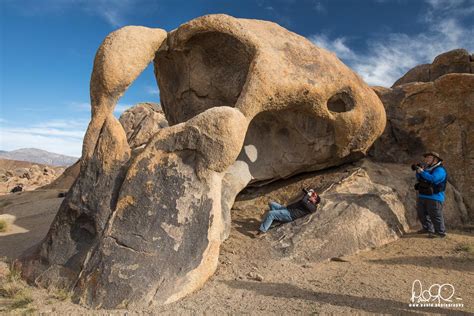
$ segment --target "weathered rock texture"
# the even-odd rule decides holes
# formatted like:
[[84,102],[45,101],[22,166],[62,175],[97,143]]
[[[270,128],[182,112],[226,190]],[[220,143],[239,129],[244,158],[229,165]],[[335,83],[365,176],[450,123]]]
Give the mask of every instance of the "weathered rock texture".
[[[71,289],[74,300],[93,307],[129,307],[172,302],[201,287],[216,269],[220,243],[226,237],[230,219],[229,211],[236,194],[251,181],[271,181],[305,170],[316,170],[362,157],[383,130],[385,123],[385,111],[375,93],[356,75],[331,54],[314,46],[310,41],[269,22],[239,19],[223,15],[212,15],[193,20],[167,35],[164,31],[138,27],[127,27],[110,34],[97,51],[91,83],[92,118],[85,136],[79,177],[69,192],[44,241],[21,260],[24,275],[38,285]],[[161,93],[163,110],[171,126],[142,131],[139,126],[124,123],[125,129],[113,115],[113,109],[119,97],[155,56],[155,69]],[[139,115],[138,111],[132,109],[130,114]]]
[[[156,103],[145,102],[143,103],[139,103],[123,112],[120,117],[119,120],[126,134],[128,143],[132,149],[145,145],[152,136],[157,133],[159,129],[169,126],[161,109],[160,105]],[[79,175],[81,162],[79,159],[76,163],[67,168],[59,177],[49,184],[41,187],[45,189],[60,189],[69,190]]]
[[249,167],[252,182],[283,178],[302,171],[317,170],[336,165],[363,155],[371,144],[383,131],[385,124],[385,115],[382,104],[358,76],[340,61],[335,55],[313,45],[310,41],[271,22],[233,18],[222,15],[214,15],[193,20],[169,34],[166,44],[161,47],[155,59],[155,74],[159,83],[162,107],[170,124],[183,122],[209,108],[219,106],[231,106],[241,111],[251,123],[246,136],[243,149],[238,158]]
[[472,218],[474,206],[474,184],[472,176],[474,169],[474,74],[453,74],[443,75],[433,82],[421,83],[410,83],[390,89],[377,87],[373,89],[378,93],[386,108],[388,122],[384,133],[374,144],[371,155],[379,161],[413,163],[421,160],[421,155],[428,150],[437,151],[444,158],[450,181],[461,192]]
[[392,88],[403,84],[415,82],[428,82],[433,81],[446,74],[453,73],[474,73],[474,59],[472,55],[470,55],[468,51],[464,49],[456,49],[437,56],[431,64],[423,64],[415,67],[410,70],[393,84]]
[[[302,263],[318,261],[352,254],[358,251],[380,246],[397,239],[411,229],[421,229],[416,217],[416,196],[413,187],[416,178],[407,164],[375,163],[366,159],[357,163],[313,174],[308,174],[252,190],[248,189],[238,196],[232,212],[240,212],[254,208],[256,213],[268,209],[267,203],[272,200],[284,204],[301,195],[301,187],[312,187],[321,192],[322,201],[315,213],[271,230],[265,239],[270,243],[273,255],[291,258]],[[447,227],[457,227],[466,220],[466,208],[456,189],[448,183],[444,212]]]
[[159,129],[169,126],[168,123],[159,104],[153,103],[139,103],[121,114],[119,121],[122,125],[125,131],[129,145],[133,148],[138,147],[147,143],[153,135],[157,133]]
[[55,180],[48,184],[41,187],[43,189],[50,189],[69,190],[78,177],[80,172],[80,167],[81,163],[80,158],[78,161],[64,170]]

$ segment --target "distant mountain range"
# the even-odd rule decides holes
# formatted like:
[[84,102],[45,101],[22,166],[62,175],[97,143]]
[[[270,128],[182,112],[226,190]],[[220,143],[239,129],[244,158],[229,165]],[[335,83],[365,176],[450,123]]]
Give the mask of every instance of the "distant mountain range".
[[24,148],[11,151],[6,151],[0,150],[0,158],[15,160],[24,161],[55,166],[69,166],[75,163],[79,158],[75,157],[58,154],[49,152],[44,150],[33,148]]

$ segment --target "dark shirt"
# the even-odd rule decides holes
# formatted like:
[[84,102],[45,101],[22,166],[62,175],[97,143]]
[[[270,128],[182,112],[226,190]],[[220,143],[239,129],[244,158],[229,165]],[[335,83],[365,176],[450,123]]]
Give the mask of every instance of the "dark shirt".
[[306,195],[299,201],[291,204],[287,206],[287,208],[290,213],[292,220],[297,220],[295,219],[300,218],[316,211],[317,206],[309,201],[309,197]]

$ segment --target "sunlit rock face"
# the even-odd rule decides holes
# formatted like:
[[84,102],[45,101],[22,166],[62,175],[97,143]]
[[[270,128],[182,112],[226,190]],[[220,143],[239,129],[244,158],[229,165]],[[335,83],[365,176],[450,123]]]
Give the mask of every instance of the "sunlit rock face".
[[238,19],[223,15],[214,15],[193,20],[169,34],[167,41],[159,50],[155,59],[155,71],[160,88],[163,109],[170,124],[182,122],[211,107],[230,106],[240,110],[250,122],[243,149],[237,160],[245,162],[250,171],[252,182],[282,178],[302,171],[317,170],[362,156],[385,127],[385,112],[380,101],[371,89],[333,54],[315,46],[308,40],[281,27],[274,23],[256,20]]
[[[385,112],[380,100],[363,81],[332,54],[313,45],[310,41],[270,22],[234,18],[224,15],[209,15],[188,22],[168,34],[164,30],[139,27],[126,27],[110,34],[98,49],[91,79],[92,118],[85,136],[79,176],[66,197],[44,241],[20,260],[23,274],[38,285],[72,290],[74,301],[96,308],[150,306],[172,302],[201,287],[216,269],[220,243],[228,235],[231,207],[238,192],[250,183],[260,183],[290,176],[295,173],[325,168],[360,158],[385,128]],[[153,133],[131,138],[129,131],[141,131],[133,123],[125,129],[113,115],[114,106],[126,89],[153,59],[161,96],[161,104],[169,126],[164,125]]]

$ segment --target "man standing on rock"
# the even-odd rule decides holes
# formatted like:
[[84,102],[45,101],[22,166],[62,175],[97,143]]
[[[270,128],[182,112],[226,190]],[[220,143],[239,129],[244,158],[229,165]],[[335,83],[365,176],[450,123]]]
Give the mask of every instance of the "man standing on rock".
[[313,189],[304,192],[306,193],[302,199],[285,207],[284,206],[272,201],[269,204],[270,210],[265,216],[256,235],[258,237],[262,236],[267,232],[274,220],[282,222],[290,222],[307,215],[316,211],[317,206],[320,202],[320,197]]
[[424,153],[424,164],[418,164],[411,167],[416,170],[417,183],[414,188],[418,191],[417,208],[418,217],[423,227],[420,233],[428,233],[430,238],[442,238],[446,236],[443,212],[443,204],[445,200],[445,192],[447,180],[447,173],[442,164],[443,159],[435,152]]

